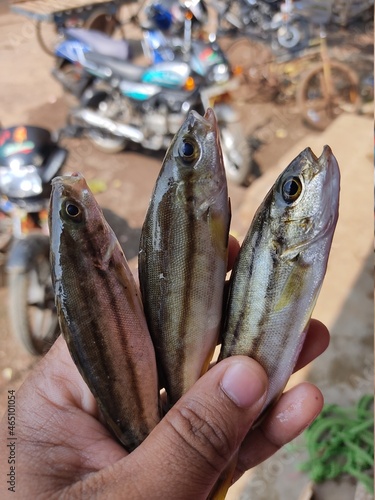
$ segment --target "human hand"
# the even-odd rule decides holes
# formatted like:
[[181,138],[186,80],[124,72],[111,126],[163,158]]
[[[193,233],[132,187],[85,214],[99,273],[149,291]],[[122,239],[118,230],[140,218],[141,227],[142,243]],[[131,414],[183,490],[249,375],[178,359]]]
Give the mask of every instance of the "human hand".
[[[285,393],[267,415],[260,425],[251,429],[260,412],[267,387],[267,378],[262,368],[254,360],[240,356],[225,359],[209,370],[175,405],[140,446],[129,455],[102,424],[96,403],[74,364],[63,339],[59,338],[49,352],[40,362],[16,394],[16,495],[11,498],[66,497],[70,499],[99,497],[136,499],[143,498],[205,499],[230,460],[239,448],[235,480],[246,470],[265,460],[308,426],[322,409],[323,400],[320,390],[305,382]],[[319,355],[328,345],[328,331],[320,322],[312,321],[297,365],[298,369]],[[0,429],[1,443],[7,443],[7,421],[4,416]],[[0,471],[8,470],[6,452],[0,455]],[[0,498],[5,498],[9,484],[3,479],[0,485]]]

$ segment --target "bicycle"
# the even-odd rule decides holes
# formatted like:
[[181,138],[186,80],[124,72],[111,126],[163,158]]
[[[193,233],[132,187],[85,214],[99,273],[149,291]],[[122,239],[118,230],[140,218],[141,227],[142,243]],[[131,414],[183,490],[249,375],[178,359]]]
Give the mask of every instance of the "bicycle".
[[321,61],[310,68],[302,77],[296,92],[296,102],[299,108],[303,121],[314,129],[322,131],[342,112],[357,112],[360,104],[359,79],[357,75],[347,64],[331,59],[328,50],[325,27],[321,24],[320,33],[320,53]]
[[112,36],[116,28],[121,24],[118,18],[119,10],[124,0],[73,0],[64,6],[62,1],[57,6],[46,0],[41,0],[38,2],[33,2],[17,3],[11,6],[12,12],[25,16],[35,22],[35,30],[37,41],[44,52],[49,55],[54,55],[54,49],[62,29],[69,27],[81,27],[86,29],[97,30]]
[[261,42],[255,41],[247,37],[241,37],[233,42],[223,43],[228,58],[238,77],[241,84],[237,94],[237,99],[247,102],[269,102],[273,100],[282,103],[294,99],[297,86],[301,75],[310,65],[311,59],[316,57],[317,52],[313,45],[297,54],[286,52],[282,55],[277,57],[267,45]]

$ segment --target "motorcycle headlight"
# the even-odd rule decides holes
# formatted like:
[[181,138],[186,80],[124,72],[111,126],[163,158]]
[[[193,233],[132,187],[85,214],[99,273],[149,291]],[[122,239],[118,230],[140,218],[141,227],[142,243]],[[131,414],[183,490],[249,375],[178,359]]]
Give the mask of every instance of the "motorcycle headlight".
[[13,160],[8,167],[0,167],[0,192],[10,198],[26,198],[38,195],[42,192],[42,182],[35,166],[31,165],[25,166],[20,164],[18,160]]
[[209,80],[213,83],[220,84],[224,83],[228,81],[230,77],[230,70],[228,65],[224,63],[223,63],[215,65],[211,68],[209,76]]

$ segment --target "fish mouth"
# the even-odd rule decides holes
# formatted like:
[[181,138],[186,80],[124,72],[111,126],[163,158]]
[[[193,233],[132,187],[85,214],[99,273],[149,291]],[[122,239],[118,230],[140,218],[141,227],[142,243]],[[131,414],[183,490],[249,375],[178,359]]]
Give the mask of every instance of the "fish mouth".
[[203,117],[211,126],[216,127],[217,127],[217,122],[215,114],[212,108],[208,107]]
[[321,168],[326,168],[332,177],[336,174],[339,175],[339,169],[337,161],[330,147],[331,146],[325,145],[322,153],[318,160],[319,164],[323,167]]
[[313,171],[313,177],[319,174],[323,174],[325,178],[325,185],[330,186],[333,191],[340,183],[340,172],[339,168],[338,163],[329,145],[324,145],[323,150],[320,156],[316,156],[314,152],[308,146],[303,153],[306,159],[309,164],[314,166]]
[[321,219],[326,221],[319,236],[315,239],[318,240],[323,237],[336,225],[338,217],[339,196],[340,188],[340,172],[338,162],[329,145],[324,145],[323,150],[319,158],[317,158],[319,169],[319,171],[324,173],[324,188],[326,191],[326,196],[322,197]]
[[334,156],[332,150],[329,145],[324,145],[323,150],[320,157],[316,156],[315,154],[310,147],[306,148],[303,153],[307,160],[311,162],[312,163],[317,163],[322,166],[324,166],[331,163]]
[[66,182],[70,184],[72,184],[83,179],[83,175],[79,172],[73,172],[72,174],[68,175],[66,175],[58,176],[52,179],[51,184],[53,187],[57,185],[59,185],[64,182],[65,183]]
[[315,158],[318,163],[321,170],[326,169],[328,170],[332,168],[334,160],[334,157],[331,149],[329,145],[324,145],[323,150],[319,158]]
[[321,155],[319,159],[319,161],[324,161],[322,160],[328,161],[333,157],[333,153],[332,150],[329,145],[324,145],[322,154]]
[[303,152],[304,156],[306,157],[308,161],[315,164],[315,163],[319,162],[319,159],[315,154],[310,147],[307,147]]
[[340,183],[340,172],[337,160],[332,151],[329,145],[324,145],[322,153],[318,160],[320,171],[325,171],[325,180],[326,184],[330,186],[332,194],[339,189]]
[[213,130],[217,136],[219,133],[219,129],[215,113],[213,109],[208,107],[203,117],[203,120],[205,120]]
[[337,167],[337,163],[336,159],[333,154],[331,147],[328,145],[324,145],[323,150],[320,157],[316,156],[310,147],[307,147],[304,152],[304,154],[308,161],[314,164],[317,164],[319,172],[325,169],[329,170],[333,170]]
[[75,172],[68,175],[64,175],[56,177],[51,181],[52,189],[50,200],[50,207],[55,206],[56,207],[66,199],[70,198],[75,199],[78,203],[78,200],[83,200],[86,196],[89,188],[83,175],[79,172]]
[[[338,163],[330,147],[331,146],[325,145],[320,156],[318,158],[308,146],[297,158],[298,162],[301,160],[301,156],[306,163],[303,169],[311,179],[319,175],[321,179],[321,184],[320,203],[314,212],[310,214],[310,218],[316,219],[316,225],[319,229],[313,237],[308,238],[292,248],[292,253],[302,250],[308,244],[315,243],[327,235],[330,230],[336,225],[338,217],[339,196],[340,186],[340,172]],[[301,218],[289,219],[289,222],[299,222]],[[312,167],[312,173],[308,174],[310,167]]]
[[217,134],[219,129],[218,128],[217,120],[214,112],[212,108],[207,108],[207,109],[202,117],[197,111],[193,110],[189,111],[189,120],[188,127],[191,128],[197,125],[197,122],[206,129],[213,130]]

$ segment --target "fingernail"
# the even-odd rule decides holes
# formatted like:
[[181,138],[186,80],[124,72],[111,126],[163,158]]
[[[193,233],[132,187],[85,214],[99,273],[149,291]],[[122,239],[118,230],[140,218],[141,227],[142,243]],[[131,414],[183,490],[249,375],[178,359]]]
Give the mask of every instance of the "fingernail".
[[238,407],[246,409],[251,407],[261,399],[265,395],[267,387],[267,380],[258,365],[250,364],[248,361],[240,360],[228,367],[223,376],[221,383],[221,387],[223,391]]

